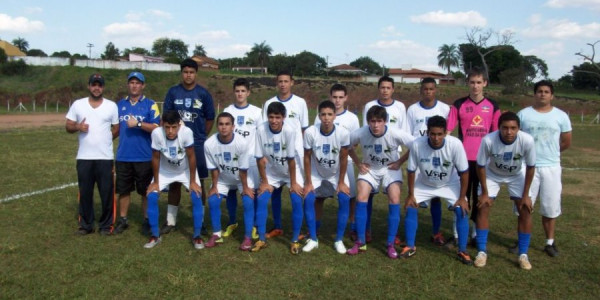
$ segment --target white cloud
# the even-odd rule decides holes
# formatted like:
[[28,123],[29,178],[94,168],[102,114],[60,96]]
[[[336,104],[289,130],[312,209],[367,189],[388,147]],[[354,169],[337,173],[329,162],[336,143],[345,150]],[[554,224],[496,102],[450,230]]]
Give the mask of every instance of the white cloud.
[[424,14],[410,17],[410,20],[415,23],[422,23],[435,25],[450,26],[467,26],[471,27],[476,26],[484,26],[487,24],[487,20],[479,12],[471,10],[472,11],[449,13],[451,12],[444,12],[443,10],[434,11],[428,12]]
[[414,67],[432,65],[436,63],[437,49],[426,46],[410,40],[379,40],[365,47],[366,55],[370,56],[380,63],[385,64],[386,67],[397,68],[408,64]]
[[596,10],[600,10],[600,1],[596,0],[550,0],[545,3],[546,6],[554,8],[564,8],[568,7],[583,8],[588,8]]
[[522,31],[523,36],[534,38],[551,38],[560,39],[579,38],[592,39],[596,40],[600,35],[600,23],[594,22],[586,24],[580,24],[565,19],[557,20],[552,19],[545,22],[536,24]]
[[38,14],[43,12],[43,9],[40,7],[25,7],[24,9],[26,14]]
[[45,27],[44,22],[38,21],[30,20],[24,17],[12,17],[8,15],[0,13],[0,32],[3,32],[20,33],[18,34],[44,31]]
[[108,25],[103,28],[103,32],[105,36],[109,37],[115,37],[137,35],[142,35],[151,32],[152,30],[149,24],[145,22],[127,22],[123,23],[113,23]]
[[558,57],[565,53],[565,46],[563,42],[551,42],[542,44],[530,49],[523,52],[523,55],[534,55],[541,58],[549,58]]
[[529,23],[533,25],[537,24],[541,22],[542,18],[540,14],[532,14],[529,18]]
[[391,25],[381,29],[383,38],[384,37],[399,37],[404,35],[404,34],[396,29],[395,26]]
[[136,12],[128,12],[125,16],[125,20],[130,21],[138,21],[142,20],[143,14],[144,13]]
[[252,45],[246,44],[231,44],[233,45],[211,46],[206,48],[207,53],[209,57],[216,58],[220,58],[243,57],[252,47]]
[[204,43],[208,41],[215,41],[228,39],[231,37],[228,31],[226,30],[210,30],[212,31],[208,31],[200,32],[194,35],[194,39],[198,39],[202,43]]
[[163,11],[156,9],[150,9],[149,11],[148,9],[148,14],[153,16],[156,17],[169,20],[172,19],[172,14],[168,12]]

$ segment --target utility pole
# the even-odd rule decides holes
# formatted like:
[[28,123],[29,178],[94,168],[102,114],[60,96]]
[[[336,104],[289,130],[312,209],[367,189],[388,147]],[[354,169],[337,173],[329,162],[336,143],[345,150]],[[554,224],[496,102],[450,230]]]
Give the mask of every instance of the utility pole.
[[87,47],[89,48],[89,58],[87,59],[91,59],[92,58],[91,55],[91,48],[95,46],[94,45],[90,43],[87,43]]

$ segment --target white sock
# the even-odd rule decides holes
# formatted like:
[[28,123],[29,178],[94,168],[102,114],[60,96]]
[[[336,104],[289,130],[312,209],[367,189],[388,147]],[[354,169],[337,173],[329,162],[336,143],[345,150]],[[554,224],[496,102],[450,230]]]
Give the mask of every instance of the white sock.
[[549,245],[553,245],[554,243],[554,239],[547,239],[546,244]]
[[457,215],[453,214],[453,232],[455,240],[458,240],[458,234],[456,226],[456,216]]
[[222,233],[222,231],[217,231],[212,233],[214,234],[212,235],[215,235],[219,237],[221,237]]
[[476,224],[475,223],[471,229],[472,229],[471,236],[471,238],[476,238],[477,234],[476,228]]
[[178,212],[178,206],[172,205],[169,204],[167,208],[167,224],[171,226],[175,226]]

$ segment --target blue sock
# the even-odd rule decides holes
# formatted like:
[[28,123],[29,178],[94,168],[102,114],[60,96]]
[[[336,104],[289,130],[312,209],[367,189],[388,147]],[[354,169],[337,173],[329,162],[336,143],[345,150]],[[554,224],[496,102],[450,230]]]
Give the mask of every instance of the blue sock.
[[405,226],[405,234],[407,246],[414,249],[415,247],[416,234],[418,226],[418,209],[413,207],[406,207]]
[[[303,217],[302,197],[295,193],[291,193],[290,196],[292,207],[292,242],[296,242],[298,239],[302,225]],[[313,206],[313,212],[314,210],[314,204]],[[313,225],[314,227],[314,222]]]
[[477,241],[478,252],[479,251],[487,252],[486,245],[487,247],[487,241],[488,237],[489,229],[476,229],[477,237],[476,241]]
[[320,220],[316,220],[315,223],[316,229],[317,234],[321,226],[321,222]]
[[257,208],[255,218],[256,216],[256,224],[259,235],[259,239],[262,241],[266,241],[266,228],[268,209],[268,203],[271,198],[271,194],[269,191],[265,191],[257,197]]
[[244,236],[247,237],[251,237],[253,225],[254,225],[254,200],[250,197],[247,195],[243,195],[242,198],[243,207],[244,215]]
[[274,190],[271,195],[271,201],[273,220],[274,224],[274,228],[279,229],[283,228],[282,227],[281,218],[281,209],[282,201],[281,199],[282,187],[275,189]]
[[[190,191],[191,200],[192,204],[192,213],[193,219],[194,233],[193,238],[201,236],[201,230],[203,222],[204,213],[204,209],[201,198],[196,192]],[[219,229],[220,227],[220,215],[216,218],[219,222]],[[213,224],[215,223],[214,219],[211,217],[213,220]],[[209,201],[210,203],[210,196]],[[220,206],[219,209],[220,212]]]
[[234,224],[237,223],[236,217],[237,205],[237,190],[229,190],[226,200],[226,204],[229,216],[229,221],[228,225]]
[[465,252],[466,250],[467,241],[469,233],[469,220],[468,215],[464,214],[461,207],[456,207],[454,208],[456,219],[456,226],[458,234],[458,250],[461,252]]
[[159,220],[159,206],[158,208],[159,192],[151,192],[147,197],[147,210],[148,220],[150,227],[152,236],[159,237],[160,235],[158,226]]
[[310,239],[316,241],[317,239],[316,229],[315,212],[315,195],[314,191],[310,191],[306,196],[304,200],[304,211],[306,223],[309,231]]
[[393,245],[394,243],[395,238],[397,234],[400,221],[400,205],[398,204],[389,204],[388,207],[389,210],[388,215],[388,234],[387,245]]
[[366,231],[371,232],[371,217],[372,213],[373,199],[375,194],[370,194],[368,200],[367,212],[366,227]]
[[525,233],[519,232],[518,234],[519,254],[527,254],[528,252],[529,245],[530,243],[531,233]]
[[341,241],[343,238],[349,215],[350,198],[347,194],[339,192],[338,195],[338,206],[339,204],[338,213],[337,224],[336,241]]
[[364,244],[366,240],[365,237],[366,228],[367,212],[367,206],[368,206],[366,202],[359,202],[357,201],[356,205],[355,218],[357,230],[358,238],[359,242]]
[[432,232],[434,235],[438,233],[439,233],[441,224],[442,214],[442,210],[441,199],[439,198],[435,198],[431,200],[430,210],[432,221]]
[[223,196],[219,194],[214,194],[208,197],[208,202],[211,221],[213,232],[221,231],[221,203]]

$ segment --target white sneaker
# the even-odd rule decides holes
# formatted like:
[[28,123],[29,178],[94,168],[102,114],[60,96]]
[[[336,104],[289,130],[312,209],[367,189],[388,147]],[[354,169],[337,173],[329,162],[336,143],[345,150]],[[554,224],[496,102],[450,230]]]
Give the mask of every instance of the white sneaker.
[[149,242],[144,245],[144,248],[149,249],[154,247],[160,243],[162,239],[160,238],[162,237],[156,237],[152,236],[149,241]]
[[310,252],[314,249],[318,248],[318,241],[315,241],[311,239],[308,239],[304,247],[302,248],[303,252]]
[[532,267],[531,263],[529,262],[528,255],[526,254],[521,254],[519,257],[518,261],[521,268],[522,269],[526,270],[530,270]]
[[481,251],[480,250],[477,255],[474,262],[474,266],[477,267],[483,267],[486,265],[487,259],[487,255],[485,252]]
[[203,238],[197,237],[192,240],[195,249],[200,250],[205,248],[205,245],[202,239]]
[[343,241],[339,240],[341,241],[337,241],[334,243],[334,247],[339,254],[346,254],[347,249],[346,248],[343,242]]

